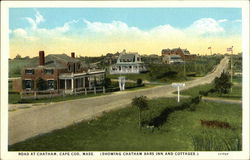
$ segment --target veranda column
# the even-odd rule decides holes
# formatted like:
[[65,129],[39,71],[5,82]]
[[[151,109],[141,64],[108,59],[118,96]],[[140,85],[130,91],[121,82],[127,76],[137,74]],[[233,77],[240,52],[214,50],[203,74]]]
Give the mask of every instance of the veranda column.
[[85,89],[86,84],[85,86],[85,77],[83,77],[83,86]]
[[91,76],[87,77],[89,78],[89,88],[91,88]]
[[65,79],[65,91],[67,88],[67,79]]
[[74,90],[74,79],[72,77],[71,82],[71,89],[73,93]]

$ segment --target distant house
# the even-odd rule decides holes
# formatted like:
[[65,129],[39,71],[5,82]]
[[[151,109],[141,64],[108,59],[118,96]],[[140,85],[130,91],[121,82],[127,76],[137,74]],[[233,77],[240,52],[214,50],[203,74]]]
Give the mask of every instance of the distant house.
[[[162,52],[162,57],[166,56],[170,56],[175,55],[176,57],[176,55],[180,56],[183,61],[191,60],[195,59],[196,55],[194,54],[190,54],[190,53],[187,49],[175,48],[173,49],[163,49]],[[162,59],[166,59],[168,58],[164,58]]]
[[163,56],[163,62],[168,64],[172,64],[183,63],[184,62],[181,57],[182,56],[176,55],[167,55]]
[[144,64],[141,59],[140,55],[136,52],[132,53],[133,52],[126,53],[125,49],[123,52],[121,52],[117,60],[116,64],[112,65],[110,68],[110,74],[127,74],[131,73],[136,74],[147,71],[146,70],[146,68]]
[[79,60],[75,58],[75,53],[73,52],[71,53],[71,57],[64,54],[51,54],[45,57],[44,51],[39,51],[39,62],[37,65],[24,68],[21,73],[22,87],[22,91],[29,91],[50,90],[57,91],[58,93],[62,92],[66,93],[71,93],[75,92],[80,89],[88,88],[88,89],[98,85],[102,85],[103,80],[105,75],[105,70],[98,70],[92,71],[83,63]]

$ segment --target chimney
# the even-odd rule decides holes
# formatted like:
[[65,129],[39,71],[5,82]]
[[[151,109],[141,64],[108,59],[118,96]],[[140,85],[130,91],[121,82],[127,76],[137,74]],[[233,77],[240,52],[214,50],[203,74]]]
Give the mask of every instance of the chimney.
[[71,57],[74,58],[75,58],[75,53],[73,52],[71,52]]
[[45,64],[44,51],[39,51],[39,65],[44,65]]

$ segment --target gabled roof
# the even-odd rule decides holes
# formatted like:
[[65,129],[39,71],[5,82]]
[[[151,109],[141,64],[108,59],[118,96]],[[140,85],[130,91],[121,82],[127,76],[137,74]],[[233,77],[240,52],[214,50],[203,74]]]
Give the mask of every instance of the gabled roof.
[[79,60],[71,57],[65,54],[51,54],[47,56],[46,57],[46,61],[49,60],[47,61],[55,60],[60,61],[65,63],[66,61],[66,63],[69,62],[79,62]]
[[69,63],[67,62],[72,62],[76,63],[76,62],[80,63],[83,68],[88,68],[88,66],[83,62],[78,59],[70,57],[65,54],[50,54],[45,57],[45,64],[46,65],[42,66],[37,65],[39,64],[39,57],[35,59],[35,63],[33,63],[29,65],[26,66],[29,67],[34,68],[40,66],[38,67],[43,67],[54,68],[61,69],[68,68],[67,64]]
[[182,49],[182,52],[185,54],[190,54],[190,52],[186,49]]
[[119,58],[120,59],[134,59],[136,54],[138,53],[128,53],[126,54],[121,54]]

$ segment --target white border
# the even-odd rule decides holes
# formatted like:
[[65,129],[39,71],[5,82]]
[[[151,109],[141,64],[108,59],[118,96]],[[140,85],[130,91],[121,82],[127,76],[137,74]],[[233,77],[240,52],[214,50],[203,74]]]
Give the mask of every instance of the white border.
[[166,7],[223,7],[242,8],[242,24],[243,28],[242,32],[243,42],[243,76],[243,139],[243,151],[235,152],[225,152],[230,154],[227,156],[218,156],[218,152],[195,152],[200,154],[197,156],[144,156],[143,159],[191,159],[249,159],[249,89],[249,1],[180,1],[128,1],[124,2],[120,1],[86,1],[82,2],[78,1],[22,1],[12,1],[14,2],[7,1],[3,1],[1,4],[1,52],[1,118],[1,159],[7,160],[14,159],[24,160],[33,159],[67,159],[71,158],[78,159],[126,159],[140,159],[143,157],[135,156],[98,156],[100,152],[94,152],[95,156],[78,157],[70,156],[56,156],[58,157],[50,156],[18,156],[17,152],[8,152],[7,148],[8,140],[8,96],[6,93],[8,93],[8,73],[9,41],[8,30],[9,26],[8,19],[8,8],[23,8],[32,7],[36,8],[47,7],[47,8],[58,7],[64,8],[65,7],[69,8],[74,7],[74,8],[85,7],[85,8],[92,7],[98,8],[113,7],[118,7],[123,8],[128,7],[132,8],[137,7],[149,7],[147,8],[157,7],[161,8]]

